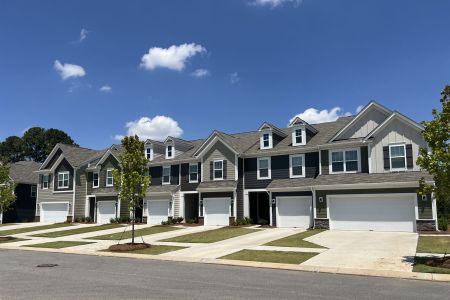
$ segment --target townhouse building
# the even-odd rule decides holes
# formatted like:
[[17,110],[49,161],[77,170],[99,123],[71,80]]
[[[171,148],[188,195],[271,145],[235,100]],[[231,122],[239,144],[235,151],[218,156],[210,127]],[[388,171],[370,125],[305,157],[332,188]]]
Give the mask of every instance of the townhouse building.
[[[265,224],[279,227],[318,228],[345,230],[404,231],[435,230],[437,225],[436,204],[432,195],[417,195],[418,182],[421,177],[432,183],[432,177],[415,164],[420,149],[428,147],[422,136],[423,127],[418,123],[375,102],[370,102],[356,116],[342,117],[333,122],[310,124],[297,117],[285,129],[266,122],[254,131],[230,134],[215,130],[207,138],[190,141],[168,136],[165,141],[146,140],[145,148],[151,182],[139,214],[145,223],[158,224],[170,217],[181,217],[207,225],[227,225],[240,218],[249,217],[255,224]],[[107,223],[111,217],[128,216],[127,205],[121,202],[113,188],[112,170],[120,165],[121,145],[115,145],[100,151],[57,145],[39,171],[40,177],[36,215],[42,221],[72,219],[89,215],[99,223]],[[60,183],[65,187],[62,191]]]

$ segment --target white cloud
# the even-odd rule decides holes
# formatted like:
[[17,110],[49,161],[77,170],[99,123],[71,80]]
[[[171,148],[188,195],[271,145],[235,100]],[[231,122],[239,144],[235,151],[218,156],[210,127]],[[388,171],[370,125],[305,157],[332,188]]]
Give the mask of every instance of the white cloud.
[[78,65],[71,64],[65,63],[67,64],[62,64],[59,60],[55,60],[54,63],[54,67],[55,69],[60,75],[63,80],[70,78],[82,77],[86,75],[84,68]]
[[229,76],[230,83],[233,84],[234,84],[240,81],[240,78],[237,72],[232,72],[234,73],[231,73],[227,76]]
[[81,42],[86,39],[88,34],[89,34],[89,31],[83,28],[82,28],[80,32],[79,42]]
[[191,73],[191,75],[198,78],[205,77],[210,75],[210,72],[208,70],[204,69],[197,69]]
[[[290,119],[289,123],[293,121],[297,117],[298,117],[307,122],[311,124],[314,124],[334,121],[343,116],[350,116],[353,114],[349,112],[344,112],[342,108],[338,107],[335,107],[329,110],[325,109],[320,111],[314,108],[308,108],[303,112],[294,116],[294,117]],[[364,106],[361,105],[356,108],[355,114],[359,113]]]
[[302,2],[304,0],[254,0],[250,2],[250,5],[257,6],[261,6],[263,7],[268,6],[272,8],[280,7],[284,5],[285,4],[291,3],[294,7],[298,7]]
[[[125,127],[127,128],[127,136],[138,135],[142,139],[151,139],[158,140],[162,141],[168,136],[178,137],[182,135],[183,131],[175,120],[170,117],[158,115],[153,118],[146,117],[142,117],[138,120],[128,122]],[[117,135],[115,137],[118,141],[124,137],[121,135]]]
[[99,90],[102,92],[103,92],[107,93],[112,91],[112,90],[111,86],[110,86],[106,84],[107,85],[103,85],[102,88],[101,86]]
[[148,70],[153,70],[157,68],[167,68],[167,69],[180,71],[183,70],[188,59],[200,53],[206,52],[206,49],[202,46],[194,43],[186,44],[187,43],[177,46],[173,45],[168,48],[164,48],[156,47],[150,48],[148,52],[142,56],[140,66]]

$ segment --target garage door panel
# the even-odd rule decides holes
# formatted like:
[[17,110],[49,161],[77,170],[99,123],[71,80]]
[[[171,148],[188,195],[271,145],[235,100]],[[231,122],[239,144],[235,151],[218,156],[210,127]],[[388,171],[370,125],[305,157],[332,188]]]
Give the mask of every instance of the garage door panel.
[[229,213],[231,198],[208,198],[203,200],[205,212],[204,216],[205,218],[205,225],[222,225],[224,226],[229,225]]
[[312,197],[277,197],[277,209],[278,207],[277,226],[280,227],[290,227],[305,228],[309,228],[311,224],[311,205]]
[[162,221],[167,221],[169,216],[169,200],[148,200],[147,203],[148,215],[148,219],[147,224],[157,225],[161,224]]
[[110,223],[111,218],[116,218],[116,205],[115,201],[101,201],[97,202],[97,223],[101,224],[105,224]]
[[41,222],[65,222],[67,221],[68,209],[68,203],[42,203],[41,206]]
[[415,210],[414,198],[410,195],[403,195],[381,194],[379,195],[349,195],[329,196],[330,221],[331,229],[342,230],[363,230],[386,231],[401,231],[414,232]]

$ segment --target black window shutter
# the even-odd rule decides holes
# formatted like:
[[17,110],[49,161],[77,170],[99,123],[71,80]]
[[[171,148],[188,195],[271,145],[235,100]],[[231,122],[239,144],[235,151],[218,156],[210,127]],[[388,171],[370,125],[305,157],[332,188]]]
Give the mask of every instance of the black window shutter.
[[182,177],[185,176],[185,182],[188,183],[189,183],[190,177],[190,164],[185,164],[181,166],[182,170],[181,169],[182,175]]
[[213,161],[210,161],[210,180],[213,180],[214,177],[212,176],[214,175],[213,172]]
[[227,179],[227,160],[223,160],[223,179]]
[[383,148],[383,152],[384,168],[385,170],[390,169],[390,159],[389,150],[389,146],[384,146]]
[[50,173],[48,176],[49,180],[48,178],[49,182],[48,184],[50,189],[51,186],[53,186],[52,180],[52,176]]
[[172,171],[174,171],[171,165],[170,169],[169,184],[172,184],[173,180],[174,181],[173,179],[174,175],[173,177],[174,172]]
[[201,182],[201,164],[199,161],[198,166],[198,182]]
[[407,166],[408,170],[409,168],[413,168],[413,157],[412,148],[412,144],[407,144],[406,147],[406,154]]

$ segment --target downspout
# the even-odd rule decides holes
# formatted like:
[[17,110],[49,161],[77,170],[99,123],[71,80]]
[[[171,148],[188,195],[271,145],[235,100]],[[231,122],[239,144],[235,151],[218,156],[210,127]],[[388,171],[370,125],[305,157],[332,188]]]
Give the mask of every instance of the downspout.
[[315,228],[315,199],[316,197],[315,192],[315,188],[311,186],[310,188],[312,193],[312,204],[311,209],[312,207],[311,211],[312,219],[312,228]]

